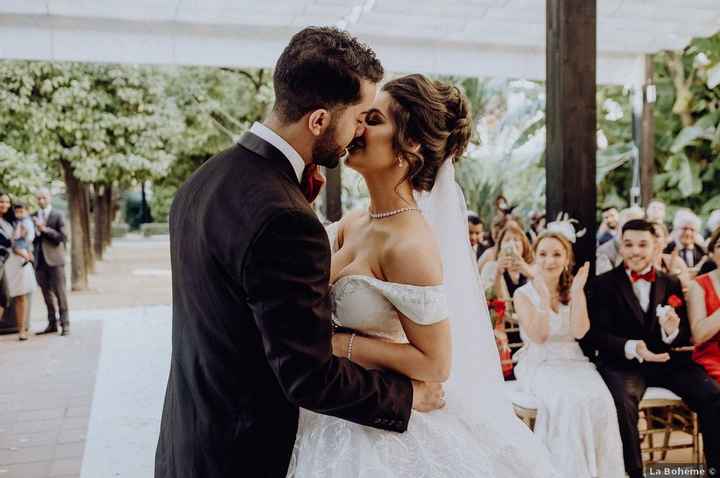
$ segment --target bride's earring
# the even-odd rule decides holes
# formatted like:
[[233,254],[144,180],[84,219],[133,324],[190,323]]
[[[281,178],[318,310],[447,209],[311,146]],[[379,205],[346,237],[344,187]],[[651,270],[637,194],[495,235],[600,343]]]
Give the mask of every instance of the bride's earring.
[[404,165],[404,163],[402,159],[398,157],[398,167],[403,167]]

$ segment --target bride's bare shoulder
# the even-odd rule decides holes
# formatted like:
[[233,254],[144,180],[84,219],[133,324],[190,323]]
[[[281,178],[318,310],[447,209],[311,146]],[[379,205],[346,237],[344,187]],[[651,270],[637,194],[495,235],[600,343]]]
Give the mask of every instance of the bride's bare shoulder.
[[342,246],[345,235],[347,231],[351,229],[354,224],[356,224],[363,219],[367,212],[366,210],[360,209],[355,209],[351,211],[343,215],[343,216],[337,223],[337,236],[338,244]]
[[443,270],[439,247],[429,228],[422,225],[418,225],[402,234],[396,235],[393,240],[387,241],[381,255],[381,268],[386,279],[391,282],[411,285],[426,286],[437,285],[443,283]]

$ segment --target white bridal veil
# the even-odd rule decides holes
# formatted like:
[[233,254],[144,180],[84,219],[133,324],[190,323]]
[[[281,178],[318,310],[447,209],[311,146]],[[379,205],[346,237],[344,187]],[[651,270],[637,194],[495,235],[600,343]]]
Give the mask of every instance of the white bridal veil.
[[446,385],[447,403],[448,408],[459,406],[473,409],[461,411],[470,414],[480,414],[487,418],[495,414],[500,422],[505,415],[516,421],[505,391],[499,357],[476,261],[469,242],[467,226],[467,211],[463,194],[455,179],[455,170],[452,159],[448,158],[441,167],[432,190],[415,194],[418,206],[431,225],[438,240],[443,263],[444,282],[449,306],[452,342],[452,370],[450,379]]

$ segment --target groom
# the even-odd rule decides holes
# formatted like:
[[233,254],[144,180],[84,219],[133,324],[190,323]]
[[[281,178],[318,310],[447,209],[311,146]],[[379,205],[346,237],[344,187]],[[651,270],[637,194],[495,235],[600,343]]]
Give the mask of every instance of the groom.
[[[336,167],[345,147],[361,132],[362,115],[372,104],[383,70],[373,51],[345,33],[331,28],[308,28],[296,34],[278,59],[273,77],[276,102],[267,122],[254,124],[236,145],[207,161],[177,192],[170,215],[170,236],[173,279],[173,349],[155,466],[155,478],[222,478],[238,476],[285,477],[298,427],[299,407],[397,433],[407,429],[411,407],[427,412],[443,405],[440,386],[413,382],[405,377],[375,370],[369,372],[346,359],[332,356],[329,297],[330,251],[326,233],[311,208],[300,181],[306,166]],[[319,190],[306,191],[312,200]]]
[[620,251],[624,264],[598,277],[589,287],[588,299],[591,327],[583,341],[597,352],[597,366],[613,397],[617,410],[623,445],[625,468],[631,478],[643,477],[643,467],[638,429],[639,405],[647,387],[653,386],[667,388],[682,398],[692,410],[698,413],[704,440],[709,476],[714,476],[710,469],[720,470],[720,385],[708,376],[702,367],[693,362],[688,352],[677,352],[672,349],[690,345],[690,329],[682,288],[678,279],[655,270],[653,266],[656,237],[652,223],[639,219],[629,221],[622,227]]

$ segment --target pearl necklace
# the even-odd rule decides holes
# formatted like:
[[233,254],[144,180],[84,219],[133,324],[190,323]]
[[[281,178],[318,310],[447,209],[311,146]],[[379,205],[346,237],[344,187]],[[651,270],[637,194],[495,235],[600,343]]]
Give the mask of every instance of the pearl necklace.
[[369,211],[370,217],[374,219],[380,219],[411,211],[421,211],[417,208],[405,207],[399,209],[385,212],[375,213]]

